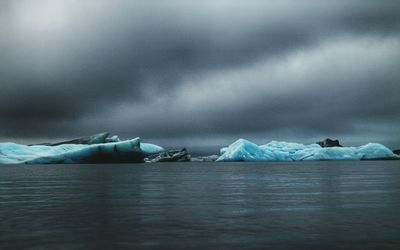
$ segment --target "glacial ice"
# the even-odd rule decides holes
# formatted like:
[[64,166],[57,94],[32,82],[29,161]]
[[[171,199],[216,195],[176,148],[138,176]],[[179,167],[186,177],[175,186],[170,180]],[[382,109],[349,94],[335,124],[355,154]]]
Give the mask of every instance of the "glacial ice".
[[86,163],[139,162],[143,161],[143,156],[164,151],[164,149],[154,144],[140,143],[139,137],[131,140],[121,141],[120,142],[118,137],[114,137],[112,142],[88,145],[80,144],[64,144],[56,146],[49,146],[39,145],[29,146],[12,143],[0,143],[0,164],[41,164],[64,163]]
[[[146,143],[141,143],[139,137],[131,140],[122,141],[116,136],[107,139],[108,142],[88,145],[86,144],[63,144],[54,146],[44,145],[35,145],[29,146],[12,143],[0,143],[0,164],[44,164],[67,163],[123,163],[142,162],[151,155],[155,155],[166,151],[161,147],[154,144]],[[272,141],[264,145],[258,145],[248,140],[240,139],[227,147],[221,148],[217,161],[305,161],[328,160],[358,160],[381,159],[400,159],[400,156],[396,155],[389,148],[377,143],[369,143],[365,145],[357,147],[330,147],[324,148],[317,144],[312,144],[306,145],[297,143],[287,142]],[[211,157],[210,160],[215,159]]]
[[312,144],[306,145],[297,143],[274,141],[264,145],[257,145],[250,141],[244,139],[240,139],[226,147],[220,149],[221,156],[216,161],[305,161],[328,160],[364,160],[373,159],[392,158],[394,159],[399,157],[386,147],[377,143],[369,143],[365,145],[357,147],[337,147],[323,148],[317,144]]
[[109,143],[110,142],[120,142],[121,141],[119,137],[117,135],[113,135],[115,136],[112,136],[108,138],[105,139],[105,142]]
[[144,156],[147,156],[160,153],[165,151],[165,149],[157,145],[149,143],[141,143],[140,146],[141,150],[142,149]]

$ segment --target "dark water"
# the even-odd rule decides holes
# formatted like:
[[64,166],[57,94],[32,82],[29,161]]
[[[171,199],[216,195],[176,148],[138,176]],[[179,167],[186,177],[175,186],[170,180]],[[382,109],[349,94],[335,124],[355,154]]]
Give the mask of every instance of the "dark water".
[[146,165],[61,165],[39,166],[0,166],[0,249],[185,249],[189,248],[208,249],[283,249],[301,248],[312,249],[400,249],[400,161],[371,161],[363,162],[270,163],[266,164],[240,163],[177,163]]

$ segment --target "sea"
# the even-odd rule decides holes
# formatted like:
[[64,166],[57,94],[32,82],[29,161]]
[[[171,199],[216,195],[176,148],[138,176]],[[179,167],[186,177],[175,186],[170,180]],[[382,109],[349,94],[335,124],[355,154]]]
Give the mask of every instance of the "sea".
[[219,163],[174,163],[87,165],[28,165],[0,166],[0,249],[400,249],[400,161],[323,161],[319,162]]

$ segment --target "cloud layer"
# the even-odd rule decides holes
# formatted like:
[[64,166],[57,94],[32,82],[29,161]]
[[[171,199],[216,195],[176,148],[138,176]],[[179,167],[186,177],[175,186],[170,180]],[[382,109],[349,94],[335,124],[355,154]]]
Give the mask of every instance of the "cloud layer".
[[308,142],[320,137],[337,136],[352,144],[373,140],[400,147],[400,123],[398,108],[400,104],[400,71],[400,17],[397,12],[400,6],[399,1],[337,1],[330,3],[318,1],[233,1],[129,1],[77,1],[39,0],[37,1],[2,1],[0,8],[0,119],[0,138],[30,141],[82,135],[108,130],[126,137],[138,136],[168,144],[189,143],[224,144],[242,136],[263,142],[274,139],[295,140]]

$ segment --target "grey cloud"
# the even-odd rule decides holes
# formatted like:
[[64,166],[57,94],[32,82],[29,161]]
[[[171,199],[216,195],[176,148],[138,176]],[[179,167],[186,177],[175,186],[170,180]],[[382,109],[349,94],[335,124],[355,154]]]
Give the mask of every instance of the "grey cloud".
[[[351,38],[331,42],[318,48],[312,48],[299,55],[294,55],[285,62],[268,61],[260,66],[251,66],[243,70],[233,70],[209,76],[194,82],[185,83],[192,86],[178,94],[173,102],[166,102],[154,107],[142,107],[136,110],[123,109],[118,117],[129,114],[136,118],[124,120],[121,131],[125,131],[124,124],[146,136],[168,136],[175,137],[181,135],[199,134],[208,135],[240,134],[246,131],[257,133],[268,132],[271,140],[282,128],[305,133],[342,134],[360,133],[353,124],[362,121],[368,126],[368,120],[373,121],[388,119],[395,119],[399,102],[397,95],[399,74],[396,69],[399,62],[400,55],[396,52],[400,46],[397,36],[384,39],[369,37],[355,39]],[[162,111],[146,118],[140,116],[141,109],[146,113],[154,109]],[[168,110],[159,106],[170,106]],[[170,123],[159,122],[167,119]],[[356,63],[358,67],[348,67]],[[195,81],[192,77],[187,81]],[[139,117],[139,122],[133,122]],[[198,93],[193,94],[197,89]]]
[[[309,72],[305,80],[316,81],[302,87],[285,86],[286,82],[303,84],[302,80],[292,80],[299,75],[280,74],[275,84],[283,86],[281,91],[266,95],[258,93],[256,87],[233,110],[229,94],[221,92],[220,99],[215,101],[218,96],[208,96],[197,102],[195,98],[201,90],[202,81],[214,81],[213,75],[222,75],[208,86],[217,90],[226,81],[232,81],[231,72],[241,72],[242,68],[249,69],[249,76],[237,85],[241,86],[250,81],[271,77],[250,69],[261,62],[269,60],[271,68],[304,51],[318,51],[319,46],[347,37],[349,43],[357,43],[370,37],[379,43],[390,39],[398,41],[400,18],[396,11],[400,7],[398,1],[337,1],[328,3],[319,1],[207,1],[198,2],[178,1],[51,1],[40,0],[33,5],[30,1],[4,1],[1,6],[0,67],[1,80],[0,105],[0,137],[17,139],[34,137],[47,138],[96,132],[106,129],[127,135],[162,138],[173,138],[203,135],[215,136],[259,133],[264,130],[279,132],[277,128],[303,131],[308,134],[351,133],[351,119],[381,121],[396,115],[395,108],[399,104],[393,93],[397,91],[399,75],[395,69],[399,62],[391,58],[385,65],[377,65],[373,62],[367,68],[352,59],[351,71],[342,70],[340,76],[335,75],[336,63],[327,63],[322,72]],[[376,100],[370,108],[364,109],[368,99]],[[320,116],[330,116],[334,122],[328,123]],[[372,55],[364,60],[375,60],[380,57]],[[178,94],[187,89],[184,99]],[[326,85],[317,84],[320,80],[327,81]],[[348,91],[343,91],[344,85],[348,85]],[[329,86],[328,92],[323,86]]]

